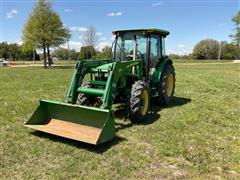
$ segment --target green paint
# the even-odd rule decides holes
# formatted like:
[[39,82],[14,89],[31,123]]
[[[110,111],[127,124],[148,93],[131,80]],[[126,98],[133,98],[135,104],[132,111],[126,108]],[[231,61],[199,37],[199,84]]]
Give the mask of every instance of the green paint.
[[103,95],[104,94],[104,90],[91,88],[85,88],[79,87],[78,90],[79,94],[80,93],[91,95]]
[[[33,115],[24,125],[26,126],[30,125],[35,125],[35,127],[31,126],[31,128],[37,129],[40,127],[37,125],[47,125],[53,119],[61,120],[62,121],[69,122],[81,125],[97,128],[101,130],[101,132],[95,144],[98,144],[98,141],[102,143],[108,141],[110,137],[111,138],[115,136],[114,120],[113,118],[112,111],[107,110],[94,107],[90,107],[75,105],[53,101],[41,100],[39,106]],[[66,131],[69,129],[62,129],[62,131]],[[85,141],[84,142],[91,143],[93,142]]]
[[156,70],[152,75],[152,80],[154,83],[158,83],[160,80],[162,72],[164,68],[167,63],[171,63],[173,62],[169,59],[165,57],[161,59],[161,63],[158,64],[156,68]]
[[90,84],[97,85],[105,86],[106,85],[106,81],[90,81]]

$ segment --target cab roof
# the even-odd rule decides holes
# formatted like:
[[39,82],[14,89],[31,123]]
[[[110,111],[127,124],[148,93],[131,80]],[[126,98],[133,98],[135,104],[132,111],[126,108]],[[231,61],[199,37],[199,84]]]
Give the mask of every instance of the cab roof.
[[112,31],[113,34],[128,32],[142,31],[150,34],[158,34],[166,37],[166,36],[170,34],[170,32],[162,29],[154,28],[145,28],[141,29],[130,29],[120,30],[116,30]]

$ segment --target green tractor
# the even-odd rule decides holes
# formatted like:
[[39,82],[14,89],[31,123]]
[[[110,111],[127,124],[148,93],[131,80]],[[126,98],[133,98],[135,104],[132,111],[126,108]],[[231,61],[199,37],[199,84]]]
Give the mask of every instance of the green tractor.
[[29,120],[25,122],[25,126],[33,129],[68,138],[92,144],[98,144],[109,141],[115,137],[115,127],[114,116],[112,108],[112,103],[125,102],[128,111],[129,117],[132,123],[143,123],[147,118],[149,112],[151,99],[156,98],[159,103],[168,105],[173,95],[175,86],[175,72],[172,61],[166,56],[164,41],[169,32],[161,29],[135,29],[133,30],[121,30],[113,31],[115,38],[112,48],[112,59],[106,60],[78,60],[67,95],[66,103],[46,100],[40,100],[40,105]]

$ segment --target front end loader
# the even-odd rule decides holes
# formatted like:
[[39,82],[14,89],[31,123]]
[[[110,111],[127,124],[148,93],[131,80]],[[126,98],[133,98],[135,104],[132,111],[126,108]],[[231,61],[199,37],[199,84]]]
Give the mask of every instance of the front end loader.
[[78,60],[67,95],[66,103],[46,100],[40,100],[40,105],[29,120],[23,124],[30,128],[63,137],[92,144],[99,144],[109,141],[115,137],[115,125],[112,107],[113,102],[125,102],[127,107],[130,120],[134,123],[143,123],[147,118],[150,107],[151,98],[156,98],[161,104],[169,104],[174,92],[175,84],[175,71],[171,60],[165,55],[164,39],[170,32],[160,29],[137,29],[133,30],[123,30],[113,31],[113,34],[116,35],[113,45],[113,55],[112,59],[106,60]]

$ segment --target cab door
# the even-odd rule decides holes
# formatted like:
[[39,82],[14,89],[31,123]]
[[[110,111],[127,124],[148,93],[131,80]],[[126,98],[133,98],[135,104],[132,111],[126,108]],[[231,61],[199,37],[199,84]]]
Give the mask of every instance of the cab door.
[[153,75],[156,70],[156,67],[159,61],[160,61],[161,55],[161,40],[159,35],[152,35],[150,39],[150,78]]

